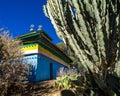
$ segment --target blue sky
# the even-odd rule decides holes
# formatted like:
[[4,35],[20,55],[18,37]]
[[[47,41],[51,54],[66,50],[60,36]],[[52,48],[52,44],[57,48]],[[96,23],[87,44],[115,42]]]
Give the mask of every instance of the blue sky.
[[56,43],[60,42],[59,38],[58,38],[52,25],[49,19],[45,17],[42,9],[42,5],[45,4],[46,4],[46,0],[0,0],[0,28],[3,27],[8,30],[9,30],[11,35],[14,37],[24,34],[28,33],[30,28],[30,25],[33,24],[35,25],[35,28],[33,29],[37,30],[38,26],[41,25],[42,25],[42,29],[48,34],[52,37],[54,43]]

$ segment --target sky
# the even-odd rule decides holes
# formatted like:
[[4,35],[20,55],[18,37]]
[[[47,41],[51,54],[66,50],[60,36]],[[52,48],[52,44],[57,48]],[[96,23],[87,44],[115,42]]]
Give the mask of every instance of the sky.
[[57,36],[53,27],[50,20],[44,15],[42,6],[46,4],[46,0],[0,0],[0,28],[5,28],[5,29],[10,31],[10,34],[14,37],[22,35],[28,33],[30,29],[30,25],[33,24],[35,25],[34,30],[37,30],[39,25],[42,25],[42,30],[44,30],[51,38],[52,36],[53,42],[54,44],[55,42],[55,44],[60,42],[61,41]]

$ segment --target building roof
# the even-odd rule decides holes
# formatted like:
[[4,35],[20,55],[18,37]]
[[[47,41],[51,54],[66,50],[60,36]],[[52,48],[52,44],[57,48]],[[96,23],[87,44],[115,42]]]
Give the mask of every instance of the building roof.
[[48,33],[47,35],[44,31],[40,30],[41,31],[34,32],[36,31],[30,32],[27,34],[22,35],[16,38],[18,38],[22,40],[24,45],[37,43],[44,48],[52,53],[56,56],[60,58],[66,62],[67,63],[69,63],[73,61],[60,49],[54,44],[52,43],[52,39],[49,35],[48,37]]
[[32,38],[30,37],[35,37],[41,34],[42,34],[48,39],[52,41],[52,38],[46,33],[42,30],[37,30],[39,31],[32,31],[26,34],[24,34],[20,36],[16,37],[19,38],[22,40],[25,40],[25,38],[30,38],[28,37]]

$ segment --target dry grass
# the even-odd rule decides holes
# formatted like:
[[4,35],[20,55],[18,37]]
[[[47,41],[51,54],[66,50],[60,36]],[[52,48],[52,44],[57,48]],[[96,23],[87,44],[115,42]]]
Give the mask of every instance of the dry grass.
[[31,84],[32,88],[31,93],[27,92],[29,93],[25,94],[25,96],[48,96],[52,93],[56,92],[56,89],[54,88],[55,84],[55,80],[47,80],[49,81],[44,81],[36,83],[33,83]]

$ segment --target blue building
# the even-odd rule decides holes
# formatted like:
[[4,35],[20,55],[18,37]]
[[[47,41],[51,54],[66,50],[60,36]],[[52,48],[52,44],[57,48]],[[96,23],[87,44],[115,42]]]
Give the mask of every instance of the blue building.
[[24,59],[25,63],[33,65],[32,66],[30,73],[30,80],[31,82],[35,82],[39,81],[52,79],[56,78],[58,71],[61,68],[59,67],[63,67],[65,68],[69,67],[69,63],[71,62],[71,59],[61,50],[55,45],[52,43],[52,39],[43,31],[41,30],[37,30],[39,31],[32,31],[27,34],[25,34],[21,36],[17,37],[23,41],[23,45],[22,49],[24,53]]

